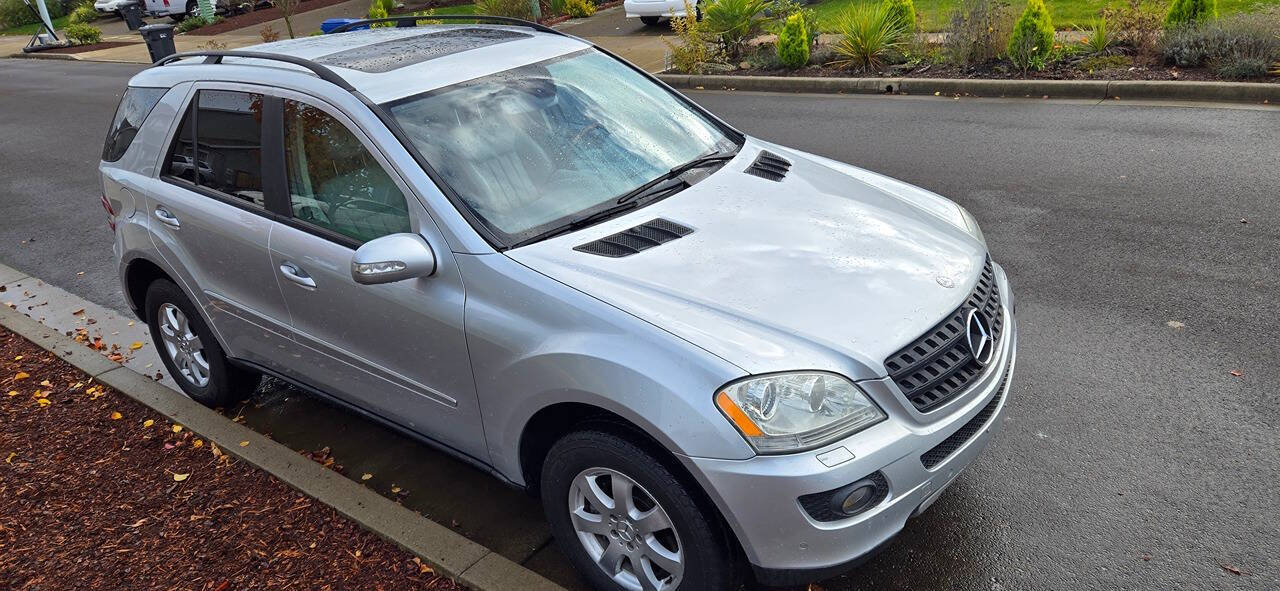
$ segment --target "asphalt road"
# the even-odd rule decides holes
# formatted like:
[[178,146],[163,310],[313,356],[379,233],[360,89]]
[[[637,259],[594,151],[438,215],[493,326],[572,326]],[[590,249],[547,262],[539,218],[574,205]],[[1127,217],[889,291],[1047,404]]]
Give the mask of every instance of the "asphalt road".
[[[950,196],[980,219],[995,259],[1005,265],[1018,292],[1021,350],[1004,428],[985,453],[927,513],[916,519],[886,551],[852,574],[821,583],[827,589],[1280,589],[1280,367],[1280,109],[1198,108],[1019,100],[808,96],[697,92],[694,98],[751,134],[882,172]],[[104,305],[122,307],[94,172],[102,136],[124,80],[137,66],[0,60],[0,260]],[[532,503],[430,453],[403,446],[395,450],[444,471],[422,475],[438,484],[458,482],[482,506],[515,508],[527,521],[515,531],[542,529]],[[261,420],[285,437],[316,438],[305,422]],[[552,551],[536,551],[528,564],[556,577],[562,566]],[[492,524],[475,524],[479,539],[503,537]],[[256,405],[298,417],[267,400]],[[448,523],[450,512],[437,508],[432,516]]]

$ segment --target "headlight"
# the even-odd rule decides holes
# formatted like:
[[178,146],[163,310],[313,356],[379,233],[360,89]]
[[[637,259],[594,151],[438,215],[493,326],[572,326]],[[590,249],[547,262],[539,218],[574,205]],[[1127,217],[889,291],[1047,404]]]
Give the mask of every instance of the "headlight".
[[750,378],[727,385],[716,395],[715,403],[759,453],[793,452],[814,447],[873,425],[885,419],[886,415],[855,385],[841,376],[822,372],[798,372]]

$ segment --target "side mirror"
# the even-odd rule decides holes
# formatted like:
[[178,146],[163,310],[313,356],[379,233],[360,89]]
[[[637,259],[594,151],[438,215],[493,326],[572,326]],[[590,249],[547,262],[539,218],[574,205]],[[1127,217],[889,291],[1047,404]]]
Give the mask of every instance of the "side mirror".
[[408,233],[399,233],[381,237],[365,243],[357,249],[352,258],[351,270],[353,281],[362,284],[380,284],[394,282],[412,278],[429,276],[433,274],[436,268],[436,259],[431,248],[420,235]]

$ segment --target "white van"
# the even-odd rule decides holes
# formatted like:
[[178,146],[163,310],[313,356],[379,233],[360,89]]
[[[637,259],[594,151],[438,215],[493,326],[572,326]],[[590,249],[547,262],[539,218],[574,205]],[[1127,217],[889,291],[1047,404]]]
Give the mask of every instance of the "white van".
[[[198,14],[199,10],[197,0],[145,0],[144,11],[148,16],[169,16],[175,21],[180,21],[184,19],[190,14]],[[215,13],[224,13],[227,5],[226,0],[210,0],[214,8]]]

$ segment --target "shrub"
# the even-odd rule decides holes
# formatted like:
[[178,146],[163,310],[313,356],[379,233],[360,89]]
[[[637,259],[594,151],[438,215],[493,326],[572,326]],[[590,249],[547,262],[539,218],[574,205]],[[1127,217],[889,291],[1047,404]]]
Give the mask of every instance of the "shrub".
[[[37,16],[20,0],[0,0],[0,28],[6,28],[38,23]],[[51,20],[67,15],[66,9],[62,3],[53,1],[45,3]]]
[[583,18],[588,17],[594,14],[596,10],[596,6],[587,0],[567,0],[565,3],[565,13],[571,17],[576,18]]
[[1260,76],[1265,75],[1269,63],[1280,58],[1280,36],[1275,35],[1280,29],[1280,12],[1266,13],[1242,13],[1216,21],[1181,27],[1169,32],[1164,39],[1164,55],[1167,62],[1184,67],[1210,66],[1222,76],[1235,78]]
[[550,16],[566,15],[566,0],[550,0],[549,5]]
[[1115,31],[1115,43],[1129,47],[1138,59],[1147,60],[1159,53],[1159,43],[1163,33],[1163,16],[1164,10],[1161,5],[1151,3],[1144,5],[1141,0],[1128,0],[1126,5],[1119,8],[1105,8],[1100,12],[1109,25],[1109,29]]
[[476,0],[476,14],[512,17],[527,20],[533,20],[534,16],[530,0]]
[[918,27],[917,15],[912,0],[883,0],[891,16],[903,23],[908,32],[914,33]]
[[176,30],[181,33],[185,33],[214,23],[220,21],[220,16],[213,19],[206,19],[198,14],[193,14],[182,20],[176,27]]
[[704,17],[708,30],[716,35],[729,58],[734,59],[740,57],[747,42],[759,34],[768,20],[764,13],[768,0],[715,0],[705,10]]
[[662,40],[667,45],[670,57],[671,67],[677,71],[688,74],[704,74],[716,69],[724,69],[725,59],[724,53],[715,43],[716,37],[708,28],[705,20],[699,20],[696,16],[696,10],[689,0],[684,0],[687,17],[671,17],[671,25],[680,43],[674,43],[664,36]]
[[94,22],[98,18],[98,14],[91,3],[86,3],[78,6],[71,12],[68,19],[69,23],[77,23],[86,24]]
[[[372,20],[377,19],[388,18],[388,13],[383,6],[381,0],[373,0],[367,12],[367,18]],[[389,22],[375,23],[370,24],[371,28],[395,27],[395,23]]]
[[969,65],[984,62],[995,58],[1004,52],[1007,46],[1012,22],[1010,16],[1008,3],[1003,0],[961,0],[951,14],[950,25],[947,32],[944,55],[948,62],[958,65]]
[[275,30],[273,26],[268,23],[259,31],[261,40],[265,43],[274,42],[280,40],[280,32]]
[[395,0],[377,0],[381,6],[384,12],[390,15],[395,9]]
[[65,30],[65,36],[77,45],[87,45],[100,42],[102,34],[101,30],[88,24],[80,23],[72,23],[67,26]]
[[1115,43],[1115,39],[1108,27],[1107,20],[1103,17],[1092,21],[1087,29],[1085,29],[1085,36],[1080,44],[1089,52],[1093,54],[1100,54],[1106,52]]
[[803,16],[797,13],[787,18],[783,27],[778,35],[777,44],[777,54],[779,62],[786,67],[794,69],[802,67],[808,63],[810,55],[810,45],[808,32]]
[[847,12],[840,16],[837,25],[839,40],[831,47],[837,58],[829,64],[839,67],[854,67],[864,70],[880,70],[889,56],[903,47],[908,33],[904,23],[892,16],[886,4],[865,3],[851,7]]
[[808,42],[810,46],[814,44],[820,32],[818,19],[815,10],[806,7],[795,0],[773,0],[765,12],[777,23],[775,27],[778,33],[792,15],[800,15],[803,20],[808,36]]
[[1217,15],[1217,9],[1216,0],[1174,0],[1165,19],[1165,26],[1168,30],[1191,24],[1199,23],[1215,19]]
[[1034,68],[1038,70],[1043,68],[1050,52],[1052,51],[1055,31],[1047,8],[1042,0],[1029,0],[1021,16],[1015,24],[1008,44],[1008,54],[1013,63],[1024,71]]

